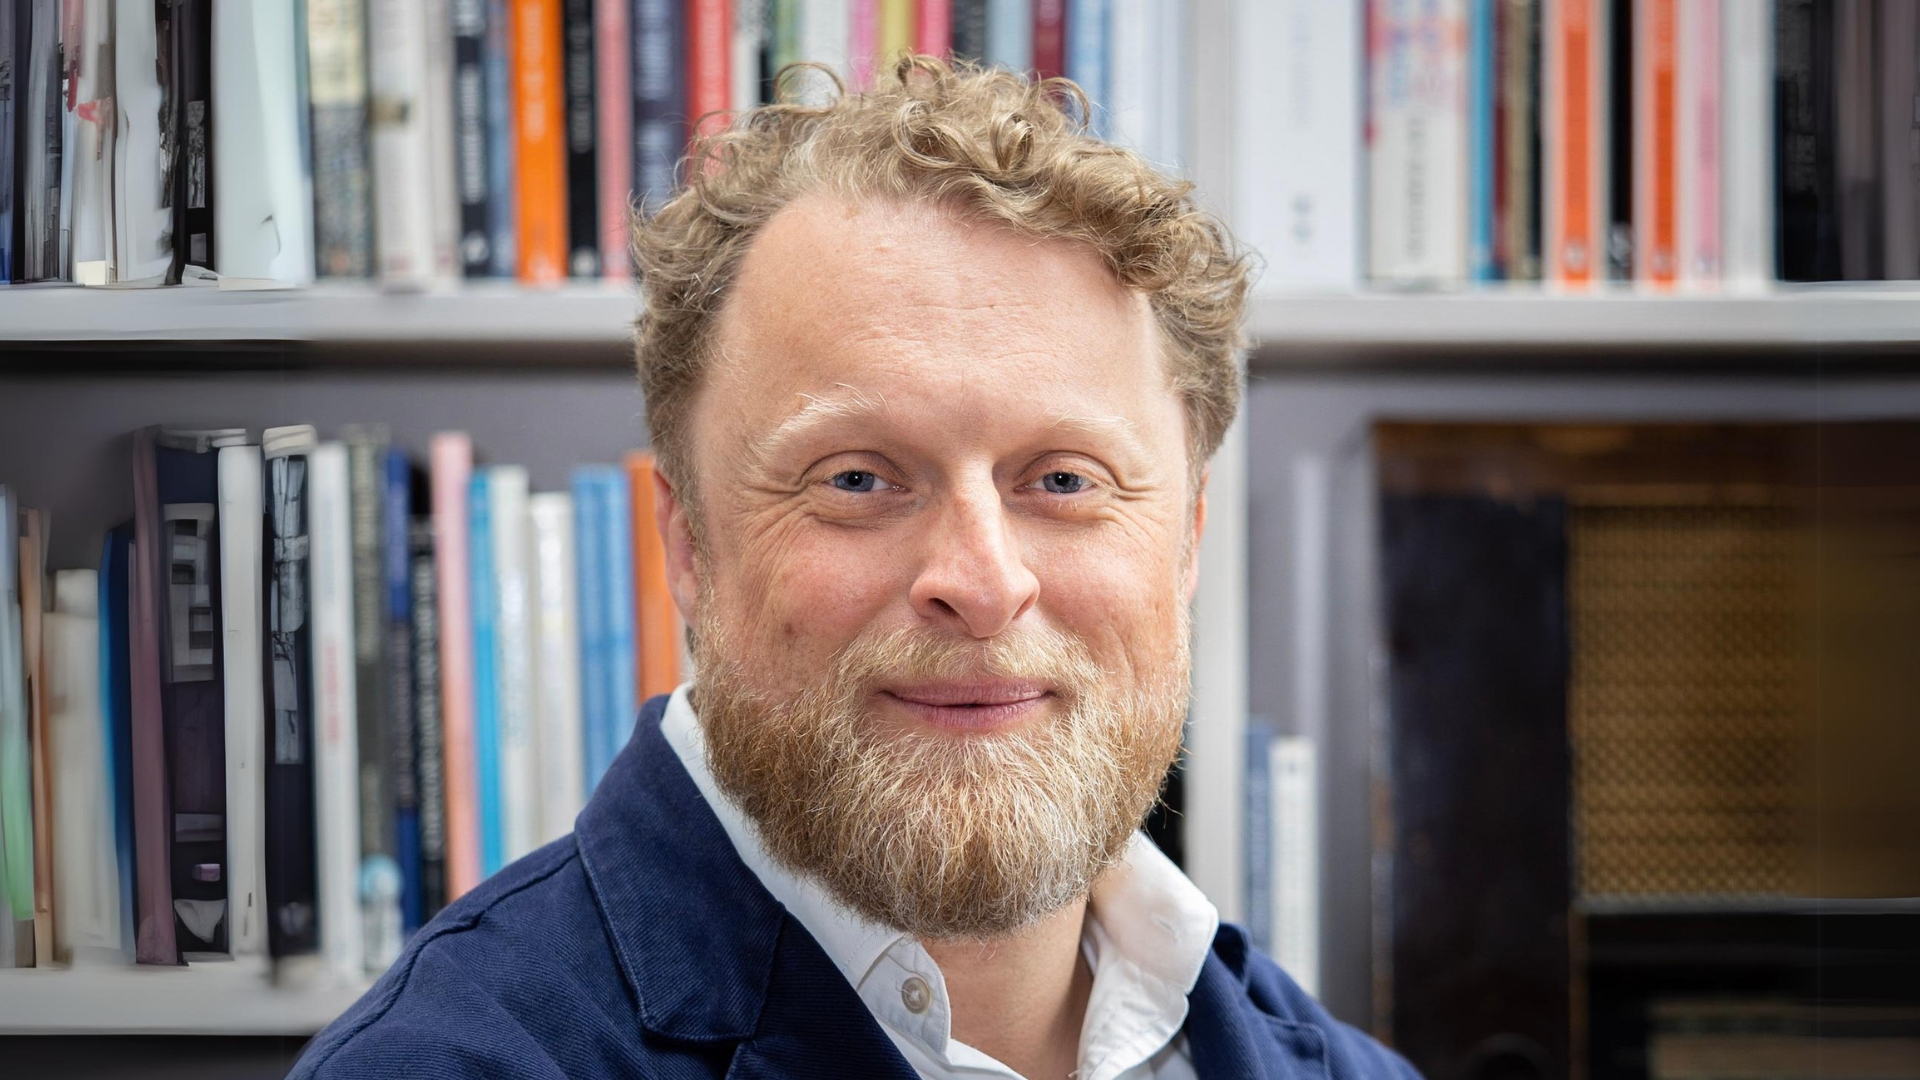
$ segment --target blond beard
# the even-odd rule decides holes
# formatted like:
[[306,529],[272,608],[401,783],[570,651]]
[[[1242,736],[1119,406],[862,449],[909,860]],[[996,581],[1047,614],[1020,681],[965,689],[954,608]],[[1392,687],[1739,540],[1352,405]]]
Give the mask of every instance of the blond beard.
[[[844,649],[817,685],[777,698],[753,688],[753,667],[728,649],[728,638],[706,619],[699,630],[697,700],[711,770],[723,791],[755,822],[768,853],[790,870],[818,879],[837,900],[868,919],[925,939],[978,939],[1007,935],[1087,895],[1099,874],[1117,861],[1155,800],[1180,743],[1189,686],[1187,627],[1183,617],[1168,656],[1130,692],[1116,692],[1081,641],[1055,631],[1023,631],[976,643],[914,630],[864,634]],[[1059,716],[1009,731],[962,735],[891,728],[868,714],[877,687],[984,675],[1050,684],[1066,708]]]

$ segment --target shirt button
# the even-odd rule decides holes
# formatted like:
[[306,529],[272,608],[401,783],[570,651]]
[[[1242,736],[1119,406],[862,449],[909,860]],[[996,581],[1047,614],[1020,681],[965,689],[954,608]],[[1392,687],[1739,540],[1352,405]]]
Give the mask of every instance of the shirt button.
[[931,988],[924,979],[916,975],[906,979],[901,988],[901,995],[903,1003],[910,1012],[916,1015],[925,1013],[931,1002]]

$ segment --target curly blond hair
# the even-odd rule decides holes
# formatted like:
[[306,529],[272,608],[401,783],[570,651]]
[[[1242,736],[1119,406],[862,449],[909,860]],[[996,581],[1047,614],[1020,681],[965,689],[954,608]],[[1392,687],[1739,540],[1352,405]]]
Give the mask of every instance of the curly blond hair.
[[[831,70],[798,64],[781,71],[776,102],[738,114],[723,128],[695,139],[682,166],[680,189],[651,215],[636,214],[630,239],[643,299],[634,348],[649,428],[661,468],[676,485],[688,485],[686,417],[709,360],[715,322],[750,243],[775,214],[803,194],[823,192],[847,199],[926,200],[1039,237],[1081,242],[1096,250],[1120,282],[1146,294],[1164,339],[1171,383],[1185,405],[1192,468],[1197,472],[1217,449],[1238,407],[1240,326],[1248,280],[1248,262],[1219,220],[1197,207],[1190,183],[1165,176],[1136,154],[1088,135],[1089,100],[1067,79],[1030,80],[1012,72],[907,55],[870,92],[848,93]],[[830,94],[814,89],[830,79]]]

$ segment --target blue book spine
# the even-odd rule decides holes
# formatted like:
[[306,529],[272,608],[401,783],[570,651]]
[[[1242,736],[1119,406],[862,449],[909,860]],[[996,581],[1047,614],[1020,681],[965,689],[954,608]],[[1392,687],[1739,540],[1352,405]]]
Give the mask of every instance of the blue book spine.
[[602,474],[609,470],[588,466],[576,470],[572,479],[575,519],[578,628],[580,659],[583,771],[585,790],[590,794],[612,760],[606,750],[612,741],[608,677],[606,615],[605,606],[601,601],[605,520]]
[[1110,0],[1069,0],[1067,14],[1066,75],[1080,86],[1089,99],[1088,132],[1098,138],[1108,138],[1111,116],[1106,106],[1109,98]]
[[1468,85],[1468,278],[1473,281],[1493,281],[1502,277],[1494,258],[1494,195],[1495,77],[1496,0],[1472,0],[1469,12]]
[[599,591],[607,618],[607,678],[610,720],[606,755],[609,762],[622,750],[632,733],[638,710],[635,595],[632,554],[632,524],[630,488],[623,471],[613,470],[602,480],[602,503],[604,511],[603,586]]
[[122,948],[130,957],[134,951],[135,933],[131,728],[131,689],[129,644],[129,565],[133,528],[129,522],[109,531],[105,539],[99,583],[101,701],[107,774],[113,777],[109,793],[119,877],[119,899]]
[[383,562],[389,619],[386,662],[393,769],[393,794],[395,806],[395,854],[401,870],[401,911],[403,932],[409,934],[423,922],[422,877],[419,811],[419,789],[416,761],[417,738],[413,688],[411,536],[411,465],[404,450],[391,448],[386,458]]
[[1033,67],[1032,31],[1033,23],[1032,0],[987,0],[986,63],[1001,66],[1016,72],[1030,71]]
[[1245,926],[1256,947],[1270,951],[1272,924],[1271,869],[1272,853],[1270,748],[1273,732],[1271,724],[1263,717],[1250,718],[1247,730],[1245,795],[1247,800],[1244,839],[1246,866],[1245,891],[1246,897]]
[[501,794],[499,709],[497,690],[497,652],[496,643],[497,593],[492,554],[488,475],[483,469],[471,478],[469,512],[469,560],[471,579],[471,617],[474,639],[473,674],[477,803],[476,812],[479,822],[483,876],[490,876],[504,865],[503,804]]
[[484,61],[485,110],[487,175],[490,200],[488,214],[493,276],[514,277],[517,271],[516,236],[517,224],[513,125],[507,0],[487,0]]

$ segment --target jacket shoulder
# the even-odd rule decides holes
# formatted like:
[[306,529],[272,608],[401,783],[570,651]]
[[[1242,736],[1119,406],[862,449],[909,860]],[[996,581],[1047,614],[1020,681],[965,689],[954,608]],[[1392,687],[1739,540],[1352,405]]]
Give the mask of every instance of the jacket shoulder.
[[1250,1003],[1268,1018],[1280,1038],[1291,1043],[1290,1051],[1308,1058],[1322,1057],[1329,1080],[1422,1080],[1420,1073],[1405,1059],[1369,1035],[1335,1018],[1271,958],[1253,946],[1243,928],[1223,924],[1214,949],[1228,965],[1242,975]]

